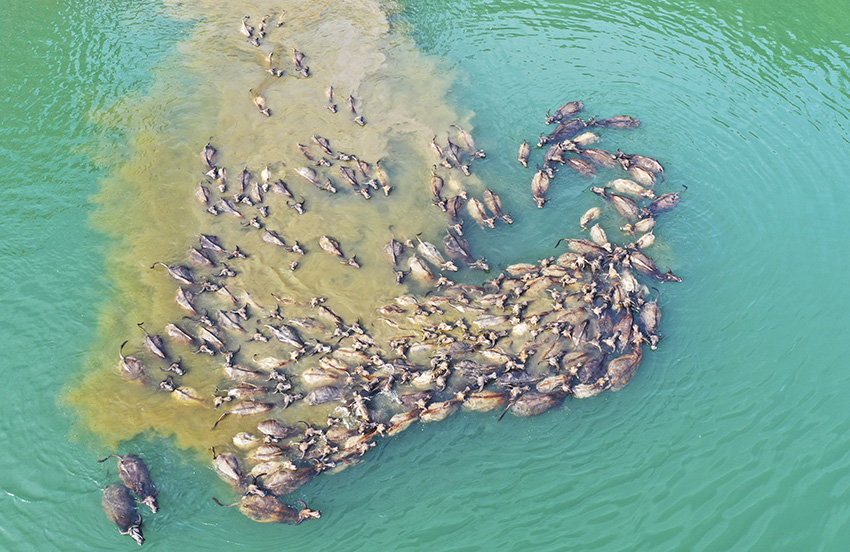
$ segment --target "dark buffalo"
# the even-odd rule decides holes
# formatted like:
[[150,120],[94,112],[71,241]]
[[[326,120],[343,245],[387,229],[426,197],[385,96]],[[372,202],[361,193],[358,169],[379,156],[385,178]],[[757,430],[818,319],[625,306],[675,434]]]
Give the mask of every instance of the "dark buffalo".
[[146,465],[138,456],[131,454],[123,456],[113,454],[99,461],[101,463],[113,457],[118,459],[118,466],[119,476],[123,483],[135,494],[141,499],[140,503],[147,505],[153,513],[157,513],[158,509],[156,497],[158,491],[151,477],[149,470]]
[[129,491],[125,486],[112,484],[106,487],[103,494],[102,505],[107,516],[111,521],[117,525],[121,534],[130,535],[139,545],[143,545],[144,539],[141,530],[142,519],[136,508],[136,504]]

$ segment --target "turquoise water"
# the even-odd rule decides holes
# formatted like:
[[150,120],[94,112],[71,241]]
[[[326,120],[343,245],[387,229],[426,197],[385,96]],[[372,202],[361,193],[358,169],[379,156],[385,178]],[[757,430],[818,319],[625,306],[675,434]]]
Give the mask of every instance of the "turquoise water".
[[[532,261],[550,255],[557,238],[574,234],[575,220],[593,203],[584,180],[563,174],[552,184],[550,205],[538,212],[529,199],[530,174],[515,162],[517,144],[546,130],[541,114],[567,100],[582,99],[593,114],[633,114],[645,123],[637,132],[607,132],[599,146],[655,156],[666,165],[669,191],[687,185],[681,205],[662,220],[652,255],[685,281],[661,286],[663,341],[624,390],[581,401],[531,419],[462,414],[437,424],[418,425],[376,447],[361,466],[319,478],[294,493],[324,513],[322,519],[296,527],[262,526],[212,504],[209,495],[233,496],[194,452],[179,449],[167,438],[142,435],[118,448],[146,458],[161,488],[161,513],[145,516],[146,548],[252,550],[275,545],[297,550],[464,550],[497,549],[689,550],[754,549],[843,550],[850,541],[847,376],[848,270],[844,161],[848,148],[850,13],[840,2],[760,4],[657,2],[534,3],[405,2],[393,21],[454,80],[448,98],[459,114],[471,113],[477,143],[489,153],[475,173],[497,190],[518,223],[487,234],[471,229],[468,239],[492,262]],[[0,427],[6,445],[0,453],[0,548],[11,550],[108,550],[136,546],[109,524],[100,508],[100,490],[115,479],[115,465],[94,462],[114,450],[89,431],[61,397],[80,379],[98,335],[99,314],[119,294],[107,263],[117,237],[102,234],[90,222],[100,212],[91,199],[132,155],[124,115],[156,82],[157,70],[175,64],[181,41],[203,20],[185,20],[180,6],[139,1],[119,4],[84,1],[67,4],[10,4],[0,21],[8,40],[0,64],[0,158],[5,195],[0,212],[3,325],[0,335],[7,383]],[[196,152],[194,137],[179,145]]]

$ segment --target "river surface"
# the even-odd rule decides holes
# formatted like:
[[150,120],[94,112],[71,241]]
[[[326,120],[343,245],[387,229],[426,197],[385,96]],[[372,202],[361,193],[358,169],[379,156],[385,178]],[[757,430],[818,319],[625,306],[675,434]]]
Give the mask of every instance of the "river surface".
[[[136,546],[102,515],[101,488],[117,479],[114,463],[96,463],[107,454],[133,452],[145,458],[160,488],[161,513],[145,515],[145,548],[254,550],[273,546],[296,550],[721,550],[843,550],[850,541],[850,426],[847,324],[850,320],[846,168],[850,119],[850,12],[842,2],[607,2],[325,2],[287,7],[286,37],[311,56],[312,78],[278,84],[262,76],[262,57],[238,35],[239,19],[249,12],[254,23],[278,4],[237,2],[12,2],[2,9],[0,28],[7,38],[0,61],[0,182],[5,192],[0,212],[0,300],[5,312],[0,339],[6,385],[0,419],[0,550],[112,550]],[[210,470],[207,427],[193,431],[193,416],[154,396],[147,411],[114,375],[118,345],[126,338],[141,342],[137,322],[158,328],[175,316],[174,285],[153,261],[176,261],[208,218],[191,195],[201,174],[197,152],[210,136],[218,137],[234,177],[240,163],[259,170],[285,135],[289,151],[317,131],[349,145],[371,162],[384,157],[392,179],[422,184],[423,196],[407,192],[347,204],[345,196],[320,209],[321,192],[303,189],[314,208],[298,224],[306,244],[333,226],[335,235],[365,266],[356,286],[333,258],[307,255],[297,271],[254,269],[258,283],[285,281],[306,296],[325,294],[345,316],[355,317],[399,293],[375,245],[386,241],[388,225],[438,241],[443,217],[427,198],[430,135],[462,124],[488,154],[461,183],[476,194],[488,186],[498,192],[517,223],[482,232],[469,221],[467,239],[495,268],[547,258],[559,237],[578,237],[577,217],[597,202],[586,179],[559,174],[541,211],[530,201],[531,174],[516,162],[517,145],[544,132],[543,113],[576,98],[584,101],[589,116],[634,115],[644,123],[637,131],[606,131],[598,147],[656,156],[667,168],[664,192],[687,188],[678,207],[660,219],[651,256],[683,278],[683,283],[659,285],[663,338],[626,389],[576,401],[533,418],[464,413],[384,439],[355,468],[318,477],[290,496],[322,511],[322,518],[296,527],[258,524],[212,503],[210,495],[229,503],[236,495]],[[310,94],[323,104],[326,85],[362,98],[365,128],[346,119],[297,117]],[[275,113],[266,121],[251,105],[250,87],[262,89]],[[463,271],[463,281],[481,281],[480,275]]]

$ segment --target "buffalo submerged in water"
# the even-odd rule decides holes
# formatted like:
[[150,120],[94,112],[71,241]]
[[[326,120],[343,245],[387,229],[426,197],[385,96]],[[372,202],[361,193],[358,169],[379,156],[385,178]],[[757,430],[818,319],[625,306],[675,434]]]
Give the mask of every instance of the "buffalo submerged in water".
[[240,511],[252,520],[263,523],[283,523],[297,525],[308,519],[317,519],[321,516],[321,512],[307,508],[305,503],[299,501],[302,506],[300,510],[282,502],[272,495],[249,494],[243,496],[238,502],[228,505],[224,505],[216,499],[212,499],[219,505],[227,507],[238,506]]
[[102,505],[108,519],[117,525],[121,534],[130,536],[140,545],[144,544],[144,540],[141,529],[142,519],[136,508],[136,504],[128,489],[122,485],[109,485],[104,489],[102,501]]
[[113,457],[118,459],[118,468],[119,476],[125,486],[131,490],[135,495],[139,497],[141,503],[149,507],[152,513],[157,513],[158,507],[156,496],[158,491],[152,479],[149,471],[146,465],[138,456],[131,454],[121,456],[113,454],[98,462],[103,462]]

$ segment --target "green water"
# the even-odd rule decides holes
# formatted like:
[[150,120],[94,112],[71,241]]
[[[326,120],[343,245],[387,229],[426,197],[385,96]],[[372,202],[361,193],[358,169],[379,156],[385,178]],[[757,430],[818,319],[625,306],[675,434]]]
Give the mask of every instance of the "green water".
[[[145,516],[146,549],[255,549],[271,546],[300,550],[567,550],[844,550],[850,537],[848,434],[847,315],[848,231],[842,217],[850,205],[844,177],[848,138],[849,10],[840,2],[797,4],[632,2],[540,3],[405,2],[393,21],[453,82],[447,101],[462,118],[470,114],[478,145],[489,153],[475,174],[500,193],[518,223],[486,234],[471,228],[468,239],[493,263],[532,261],[550,254],[557,238],[573,234],[577,217],[593,203],[584,180],[559,174],[544,210],[533,209],[526,172],[515,161],[517,144],[546,130],[541,114],[567,100],[582,99],[593,114],[632,114],[645,122],[637,132],[607,133],[599,147],[650,154],[666,164],[670,190],[687,185],[681,206],[664,217],[652,255],[685,279],[681,284],[662,286],[663,340],[627,387],[529,419],[462,414],[437,424],[419,425],[376,446],[361,466],[317,478],[294,494],[323,511],[323,518],[297,527],[261,526],[212,504],[209,495],[233,496],[196,454],[177,448],[168,438],[139,436],[118,448],[145,456],[161,488],[161,513]],[[142,101],[173,86],[179,108],[196,76],[178,71],[180,46],[205,20],[187,20],[180,4],[84,2],[6,4],[0,22],[7,39],[0,62],[0,182],[6,191],[0,212],[0,251],[5,269],[0,277],[6,383],[0,428],[5,445],[0,452],[0,548],[10,550],[109,550],[136,547],[102,516],[99,492],[115,478],[115,468],[94,461],[113,451],[62,398],[79,382],[103,334],[101,313],[120,300],[121,288],[107,271],[118,239],[95,230],[105,207],[91,199],[133,159],[131,128],[166,133],[194,155],[205,130],[173,130]],[[131,121],[137,102],[142,121]]]

